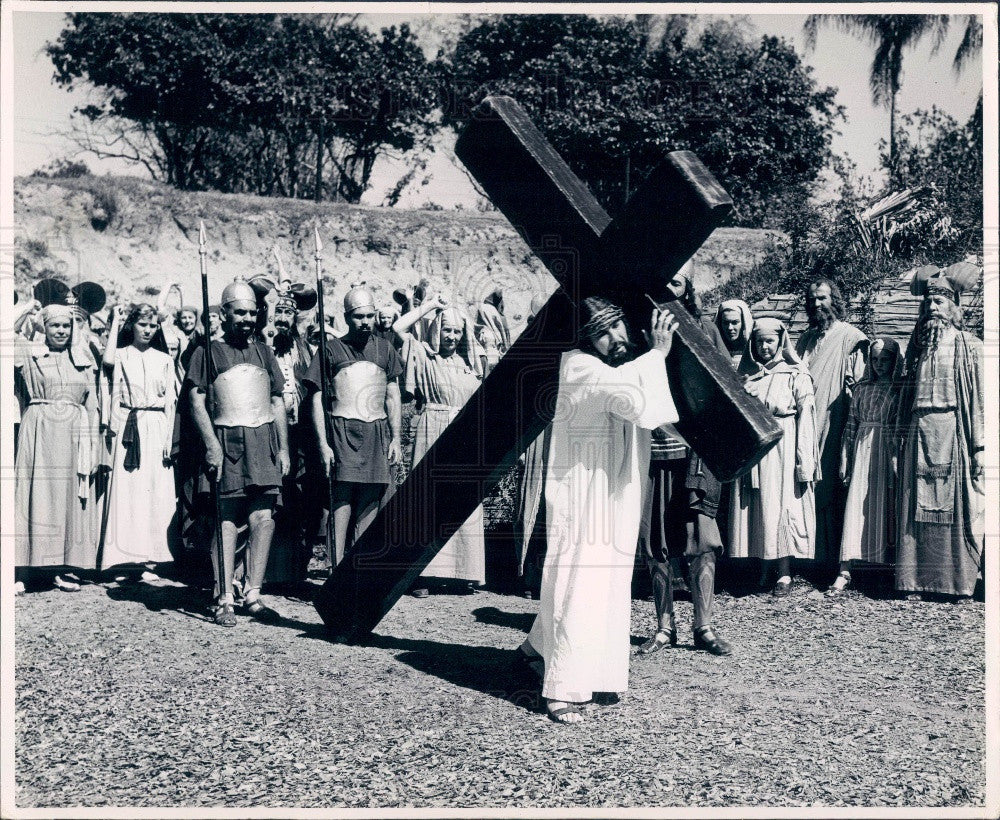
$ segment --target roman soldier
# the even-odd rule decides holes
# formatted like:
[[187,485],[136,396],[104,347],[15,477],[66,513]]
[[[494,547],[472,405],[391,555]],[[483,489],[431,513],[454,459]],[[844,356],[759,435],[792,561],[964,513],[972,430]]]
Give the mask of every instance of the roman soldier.
[[[257,620],[273,622],[281,617],[263,602],[260,594],[275,526],[272,514],[285,476],[290,470],[283,376],[275,355],[268,346],[255,338],[258,316],[257,294],[247,282],[235,281],[224,289],[221,300],[223,337],[195,350],[187,370],[185,385],[195,423],[204,445],[206,473],[201,476],[201,490],[209,490],[208,477],[215,481],[218,494],[223,566],[219,566],[218,549],[212,551],[216,598],[215,623],[227,627],[236,626],[233,589],[237,532],[242,525],[249,526],[248,577],[243,592],[244,611]],[[207,369],[205,361],[206,348],[209,356]]]
[[280,509],[276,513],[276,532],[265,580],[272,583],[294,583],[305,579],[314,543],[323,541],[323,511],[325,481],[314,452],[315,448],[310,414],[302,411],[302,402],[306,396],[304,377],[314,355],[299,330],[299,319],[302,313],[315,307],[317,300],[316,290],[284,278],[275,286],[271,324],[275,333],[269,339],[284,380],[283,398],[289,441],[290,469],[283,482]]
[[[332,559],[339,561],[347,550],[360,536],[378,511],[381,499],[393,479],[391,468],[400,462],[401,401],[398,380],[403,371],[402,361],[391,342],[374,334],[376,307],[373,294],[366,287],[354,287],[344,298],[344,314],[349,330],[343,337],[326,339],[326,373],[321,375],[319,355],[313,359],[305,378],[313,397],[312,414],[320,459],[325,475],[333,480],[332,496],[334,541]],[[324,384],[331,395],[324,398],[321,391]]]

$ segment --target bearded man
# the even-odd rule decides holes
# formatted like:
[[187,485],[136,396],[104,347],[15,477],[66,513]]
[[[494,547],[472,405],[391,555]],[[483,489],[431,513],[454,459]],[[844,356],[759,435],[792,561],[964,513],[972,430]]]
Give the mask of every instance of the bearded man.
[[676,321],[669,311],[654,310],[649,335],[650,349],[638,357],[619,306],[597,296],[583,300],[580,345],[561,356],[557,397],[545,480],[548,544],[542,579],[539,613],[521,651],[529,665],[543,676],[542,692],[550,718],[561,723],[579,723],[583,718],[578,705],[592,700],[612,702],[628,685],[631,583],[650,448],[650,429],[678,420],[663,363],[670,350]]
[[813,379],[815,392],[816,432],[820,457],[815,483],[816,527],[815,561],[822,564],[836,564],[838,560],[847,492],[839,477],[840,458],[844,429],[848,419],[853,388],[864,376],[869,341],[862,331],[846,322],[847,306],[837,285],[829,279],[817,279],[807,287],[805,301],[809,326],[796,343],[796,354],[807,367]]
[[[339,562],[349,547],[359,538],[378,512],[380,501],[393,479],[391,467],[401,462],[401,400],[398,380],[403,372],[402,360],[390,341],[375,334],[376,308],[373,294],[366,287],[354,287],[344,297],[344,314],[349,330],[342,338],[327,338],[325,356],[327,373],[321,375],[319,354],[315,356],[304,377],[312,396],[312,419],[324,474],[333,479],[332,508],[334,539],[332,560]],[[324,384],[331,395],[324,397],[320,391]]]
[[276,530],[266,576],[268,582],[293,583],[305,579],[314,544],[323,538],[322,513],[325,496],[323,474],[316,458],[310,413],[301,408],[307,394],[304,378],[312,359],[312,354],[298,327],[300,312],[312,309],[317,301],[316,290],[284,279],[276,286],[272,320],[274,334],[269,340],[284,379],[283,398],[289,441],[290,469],[283,482],[280,508],[275,514]]
[[974,593],[984,545],[984,427],[982,341],[964,330],[960,298],[963,285],[958,265],[914,280],[914,289],[924,295],[921,311],[907,350],[904,388],[901,397],[898,427],[902,442],[898,471],[901,528],[896,567],[896,589],[904,593],[946,595],[962,601]]
[[[215,623],[229,628],[236,625],[233,590],[238,529],[242,526],[249,526],[248,579],[244,589],[244,611],[257,620],[273,622],[280,616],[262,602],[260,595],[274,531],[272,513],[285,475],[290,471],[286,419],[283,397],[284,378],[272,350],[254,338],[258,316],[257,294],[246,282],[236,281],[224,288],[221,301],[223,338],[208,343],[210,369],[206,379],[205,346],[193,351],[185,382],[194,421],[204,443],[206,466],[215,475],[220,499],[223,566],[219,566],[216,548],[212,550],[216,600]],[[205,400],[210,389],[214,398],[210,408]],[[202,477],[202,491],[209,488]]]

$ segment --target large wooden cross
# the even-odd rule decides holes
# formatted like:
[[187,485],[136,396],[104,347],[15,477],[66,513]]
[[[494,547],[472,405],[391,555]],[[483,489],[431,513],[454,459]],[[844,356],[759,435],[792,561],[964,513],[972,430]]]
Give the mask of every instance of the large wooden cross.
[[[666,284],[732,209],[731,199],[691,151],[672,152],[629,200],[623,214],[613,221],[537,129],[514,99],[491,96],[479,107],[457,143],[456,152],[500,211],[507,217],[561,286],[399,487],[321,589],[315,604],[333,639],[346,642],[361,640],[372,630],[552,418],[561,353],[576,345],[578,305],[585,296],[601,294],[620,304],[635,327],[647,327],[651,310],[648,297],[658,302],[667,300]],[[672,393],[681,418],[677,428],[721,481],[747,471],[781,435],[771,416],[743,390],[728,359],[720,354],[690,316],[680,308],[675,343],[667,364]]]

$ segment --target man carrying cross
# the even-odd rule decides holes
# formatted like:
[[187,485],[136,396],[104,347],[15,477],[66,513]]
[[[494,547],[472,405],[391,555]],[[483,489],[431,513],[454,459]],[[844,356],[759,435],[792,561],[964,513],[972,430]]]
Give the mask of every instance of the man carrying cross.
[[678,420],[663,362],[670,350],[676,323],[670,311],[654,311],[649,336],[650,349],[638,357],[620,307],[598,296],[584,299],[578,348],[562,354],[545,485],[548,546],[543,572],[539,613],[521,651],[530,659],[540,656],[544,663],[543,690],[549,716],[559,723],[577,723],[583,719],[577,704],[611,697],[628,688],[631,582],[645,484],[648,475],[651,429]]

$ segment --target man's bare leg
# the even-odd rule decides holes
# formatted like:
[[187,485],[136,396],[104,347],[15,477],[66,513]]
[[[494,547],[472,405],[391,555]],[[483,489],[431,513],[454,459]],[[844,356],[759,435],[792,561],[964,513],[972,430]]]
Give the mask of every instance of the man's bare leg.
[[353,483],[339,481],[334,483],[332,498],[333,510],[332,508],[334,537],[333,554],[329,556],[331,561],[331,571],[343,558],[347,547],[348,533],[352,511]]
[[260,596],[260,591],[264,578],[275,527],[272,511],[274,501],[272,496],[264,496],[253,500],[248,518],[250,534],[247,549],[248,573],[248,584],[244,598],[246,609],[251,616],[258,620],[272,622],[281,617],[263,603]]
[[222,518],[220,528],[222,537],[223,567],[218,567],[218,551],[213,543],[211,554],[215,584],[213,592],[217,605],[215,616],[215,622],[220,625],[230,627],[236,624],[234,609],[233,584],[235,569],[235,558],[238,529],[236,521],[243,510],[245,498],[224,498],[220,503]]

